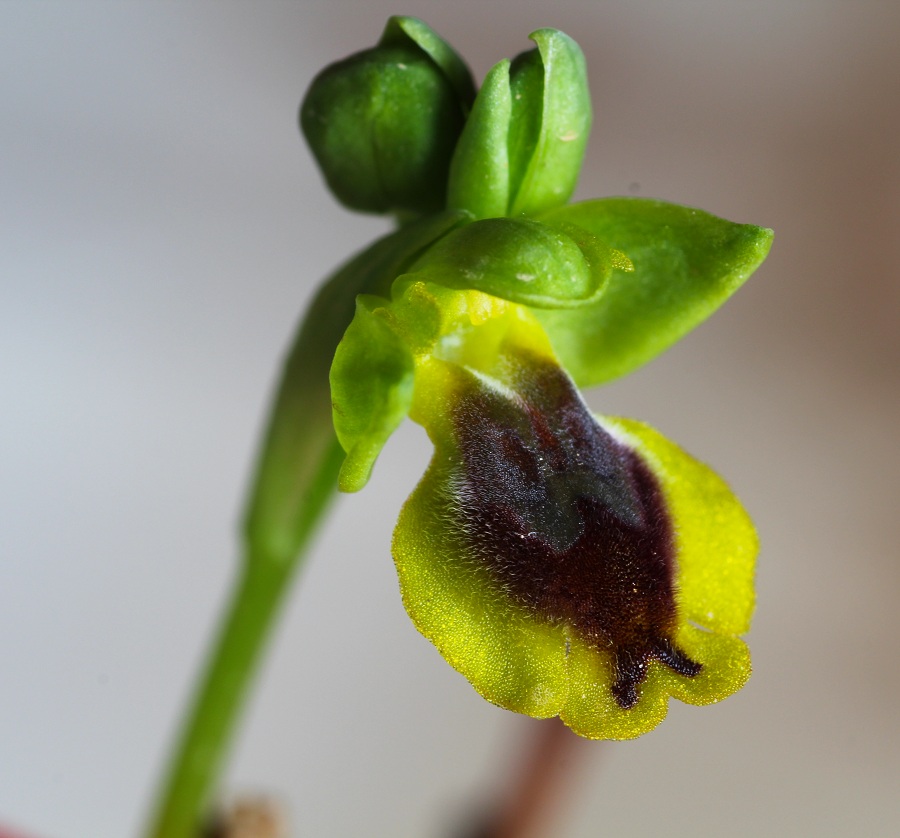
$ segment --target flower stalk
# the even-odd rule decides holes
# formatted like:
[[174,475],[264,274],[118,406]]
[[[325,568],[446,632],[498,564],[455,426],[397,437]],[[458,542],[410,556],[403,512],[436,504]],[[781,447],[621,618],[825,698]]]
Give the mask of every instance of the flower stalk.
[[179,736],[146,834],[148,838],[197,838],[209,815],[208,808],[249,688],[265,650],[266,642],[290,583],[305,560],[310,542],[338,488],[338,476],[345,456],[334,431],[329,371],[338,345],[354,315],[355,298],[361,293],[385,291],[393,278],[404,271],[430,243],[459,220],[452,214],[426,218],[380,239],[350,260],[323,285],[306,313],[283,368],[248,502],[244,525],[244,559],[237,582],[211,649],[185,724]]
[[210,813],[208,808],[247,694],[261,663],[266,644],[292,579],[307,555],[309,544],[335,492],[343,454],[332,428],[328,376],[329,361],[348,317],[347,307],[335,306],[330,284],[313,304],[286,365],[263,450],[245,524],[245,558],[179,740],[147,834],[148,838],[196,838],[202,833]]

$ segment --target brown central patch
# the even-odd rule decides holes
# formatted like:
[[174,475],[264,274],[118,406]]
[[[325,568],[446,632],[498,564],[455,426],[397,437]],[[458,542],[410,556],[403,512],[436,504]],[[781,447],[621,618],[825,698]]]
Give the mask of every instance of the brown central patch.
[[478,383],[459,400],[453,419],[462,455],[462,467],[454,490],[463,529],[492,577],[512,599],[549,623],[568,625],[590,644],[613,655],[615,673],[612,692],[619,706],[630,709],[638,700],[637,687],[645,678],[648,662],[655,658],[682,675],[695,676],[702,668],[671,643],[677,615],[673,587],[674,547],[671,524],[660,485],[643,460],[596,424],[567,375],[553,364],[533,363],[519,368],[513,397]]

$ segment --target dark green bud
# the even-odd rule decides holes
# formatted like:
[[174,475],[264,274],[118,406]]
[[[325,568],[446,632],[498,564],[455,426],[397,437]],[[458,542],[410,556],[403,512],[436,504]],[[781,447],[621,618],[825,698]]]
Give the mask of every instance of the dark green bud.
[[349,208],[368,212],[427,213],[444,208],[450,160],[475,93],[468,69],[453,49],[422,22],[410,17],[391,17],[378,45],[327,67],[313,81],[301,106],[300,124],[332,192]]

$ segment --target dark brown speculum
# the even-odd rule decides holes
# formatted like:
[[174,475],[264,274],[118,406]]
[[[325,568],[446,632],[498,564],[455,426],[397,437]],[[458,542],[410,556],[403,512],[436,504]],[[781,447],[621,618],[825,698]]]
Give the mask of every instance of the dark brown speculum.
[[507,393],[475,380],[458,402],[453,417],[463,463],[454,491],[461,523],[479,561],[483,562],[495,583],[512,599],[542,620],[567,626],[596,648],[611,654],[615,673],[612,691],[617,704],[626,709],[634,706],[650,660],[656,659],[682,675],[695,676],[702,668],[672,644],[677,614],[673,587],[674,545],[672,526],[659,482],[644,462],[630,449],[615,439],[593,419],[567,375],[553,364],[526,358]]

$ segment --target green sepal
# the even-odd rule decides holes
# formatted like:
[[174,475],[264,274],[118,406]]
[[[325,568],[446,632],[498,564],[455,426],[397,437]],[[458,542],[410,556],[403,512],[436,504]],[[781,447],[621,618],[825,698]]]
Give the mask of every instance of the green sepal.
[[373,295],[359,295],[356,301],[356,313],[335,352],[330,374],[333,420],[337,437],[347,454],[339,475],[339,489],[344,492],[357,492],[365,486],[383,446],[410,411],[413,401],[415,360],[433,350],[437,341],[447,333],[456,336],[464,330],[468,317],[464,295],[411,280],[408,275],[401,275],[392,285],[392,300]]
[[[356,491],[365,486],[381,447],[408,411],[405,392],[404,374],[409,337],[391,329],[379,308],[388,305],[392,285],[428,246],[469,217],[463,213],[445,212],[413,223],[378,241],[349,263],[336,279],[342,281],[343,295],[334,297],[334,304],[345,308],[349,300],[357,299],[354,317],[343,315],[346,331],[329,357],[333,357],[329,378],[333,421],[338,438],[348,456],[341,470],[339,488],[343,491]],[[322,315],[328,317],[328,309],[323,306]]]
[[468,113],[476,96],[476,89],[470,70],[464,61],[451,45],[420,19],[409,16],[390,16],[378,46],[401,46],[412,43],[429,56],[434,63],[443,73],[453,88],[465,112]]
[[354,300],[358,294],[378,294],[387,298],[394,279],[405,270],[429,244],[465,219],[464,213],[444,213],[413,223],[380,239],[350,259],[317,292],[301,324],[285,362],[270,421],[260,455],[244,523],[245,536],[252,553],[285,562],[297,553],[308,522],[303,511],[305,488],[316,478],[323,456],[332,456],[337,443],[333,429],[332,402],[329,387],[329,370],[340,341],[354,315]]
[[386,441],[407,415],[412,401],[414,365],[412,355],[391,324],[391,314],[380,297],[361,295],[357,299],[355,315],[336,352],[330,375],[334,426],[339,440],[347,455],[339,474],[339,489],[345,492],[359,491],[367,482],[376,459]]
[[512,170],[510,215],[533,214],[564,204],[571,197],[577,183],[591,125],[591,106],[584,55],[577,43],[562,32],[552,29],[540,29],[529,35],[538,48],[517,58],[512,65],[513,113],[510,139]]
[[509,178],[510,174],[508,138],[512,105],[509,78],[509,60],[503,59],[489,71],[479,92],[456,147],[449,171],[447,206],[466,210],[477,218],[490,218],[506,215],[510,196]]
[[659,355],[713,313],[761,265],[771,246],[773,233],[769,229],[726,221],[703,211],[655,200],[632,198],[613,198],[593,200],[558,208],[538,217],[547,224],[569,223],[584,229],[631,259],[634,271],[614,270],[597,301],[571,312],[536,311],[561,361],[580,387],[594,386],[627,374]]
[[453,231],[427,250],[411,269],[412,278],[457,289],[473,289],[513,302],[539,308],[568,308],[585,305],[597,296],[616,265],[627,268],[627,259],[589,232],[563,220],[545,224],[527,219],[491,218],[472,222]]

